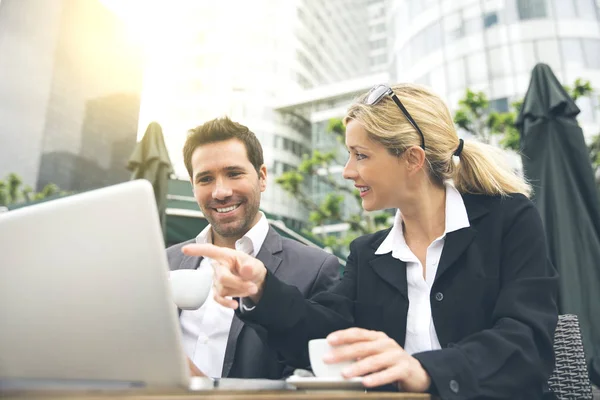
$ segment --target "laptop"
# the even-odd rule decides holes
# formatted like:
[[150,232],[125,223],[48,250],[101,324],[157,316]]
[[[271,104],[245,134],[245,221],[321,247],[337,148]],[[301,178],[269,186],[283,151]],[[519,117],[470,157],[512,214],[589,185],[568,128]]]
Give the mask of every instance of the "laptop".
[[168,280],[169,272],[153,189],[148,181],[138,180],[42,203],[0,214],[0,395],[5,391],[46,389],[102,390],[138,388],[174,390],[289,390],[295,388],[283,380],[190,377],[181,342],[179,321]]
[[[169,270],[152,186],[148,181],[138,180],[67,197],[0,214],[0,389],[48,387],[105,388],[190,388],[191,381],[181,342],[177,310],[171,298],[168,280]],[[203,379],[194,381],[195,390],[212,387],[212,380]]]
[[287,390],[295,389],[283,380],[190,377],[182,345],[177,309],[170,292],[168,264],[153,189],[148,181],[136,180],[7,212],[0,213],[0,396],[3,391],[47,389],[103,390],[137,388],[176,390]]

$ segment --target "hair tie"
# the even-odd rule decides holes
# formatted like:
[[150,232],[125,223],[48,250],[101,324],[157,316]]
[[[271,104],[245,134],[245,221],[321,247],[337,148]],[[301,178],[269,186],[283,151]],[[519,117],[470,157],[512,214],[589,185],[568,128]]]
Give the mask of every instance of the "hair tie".
[[453,152],[453,156],[461,157],[460,156],[460,155],[462,152],[464,144],[464,140],[461,138],[460,140],[459,138],[459,143],[458,147],[454,153]]

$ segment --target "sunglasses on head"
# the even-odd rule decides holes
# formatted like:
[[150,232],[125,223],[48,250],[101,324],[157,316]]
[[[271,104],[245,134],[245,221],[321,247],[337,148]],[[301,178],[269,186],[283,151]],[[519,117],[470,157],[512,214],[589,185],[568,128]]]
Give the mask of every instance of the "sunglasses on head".
[[424,136],[421,130],[406,108],[404,106],[398,97],[390,87],[386,85],[381,84],[373,87],[369,92],[365,101],[365,104],[372,106],[378,103],[386,96],[390,96],[406,118],[416,131],[420,134],[421,138],[421,148],[425,151],[425,143]]

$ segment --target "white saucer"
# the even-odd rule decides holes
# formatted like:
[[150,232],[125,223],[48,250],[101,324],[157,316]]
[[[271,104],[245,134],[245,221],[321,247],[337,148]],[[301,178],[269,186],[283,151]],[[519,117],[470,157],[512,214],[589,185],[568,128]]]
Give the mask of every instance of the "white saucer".
[[300,390],[365,390],[362,381],[363,378],[359,377],[347,379],[337,378],[302,377],[296,376],[291,376],[285,381]]

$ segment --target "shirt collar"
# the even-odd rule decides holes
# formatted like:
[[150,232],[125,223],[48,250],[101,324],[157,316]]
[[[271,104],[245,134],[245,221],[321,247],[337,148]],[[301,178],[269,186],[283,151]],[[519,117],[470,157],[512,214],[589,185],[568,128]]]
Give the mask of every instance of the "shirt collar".
[[[468,215],[462,196],[450,181],[444,183],[446,191],[445,212],[445,230],[442,236],[444,239],[447,234],[470,226]],[[393,256],[405,260],[413,257],[412,253],[406,243],[403,233],[403,228],[401,211],[398,209],[396,213],[393,226],[387,236],[378,248],[375,253],[379,255],[393,252]]]
[[[259,220],[243,237],[236,241],[235,245],[236,249],[247,253],[255,257],[260,250],[267,236],[269,228],[269,224],[263,212],[259,211],[261,216]],[[211,225],[207,225],[196,237],[196,243],[201,244],[212,243],[212,232]]]

